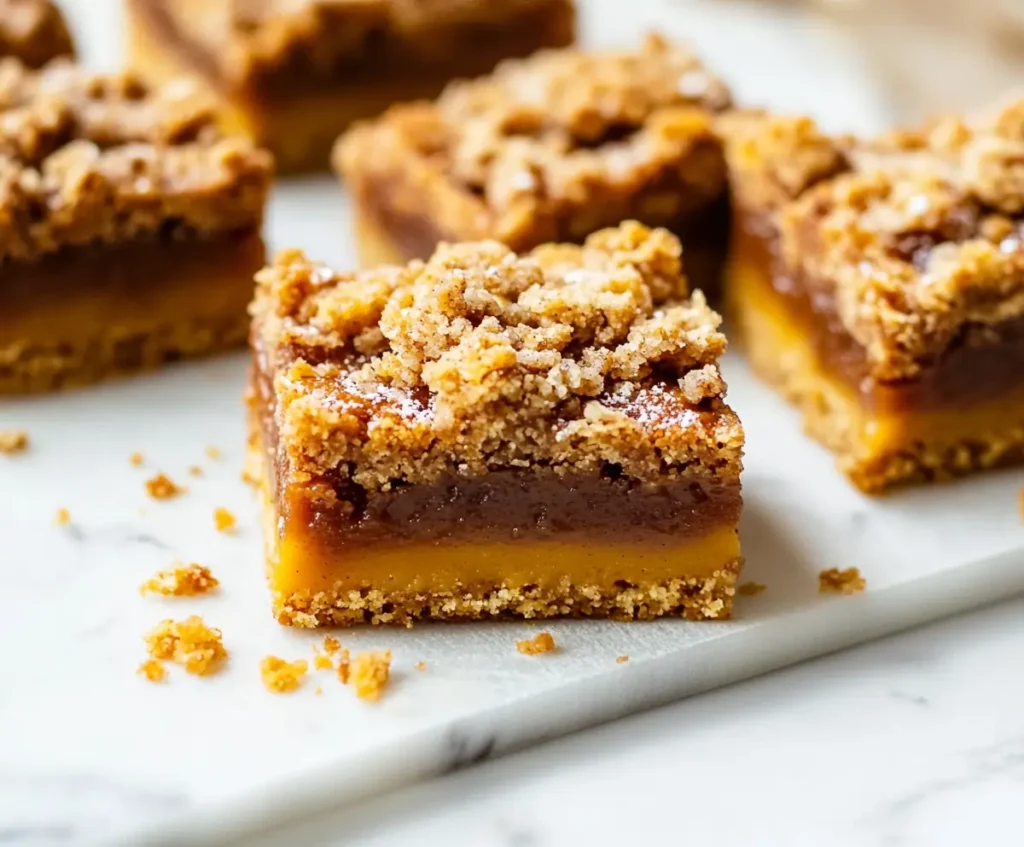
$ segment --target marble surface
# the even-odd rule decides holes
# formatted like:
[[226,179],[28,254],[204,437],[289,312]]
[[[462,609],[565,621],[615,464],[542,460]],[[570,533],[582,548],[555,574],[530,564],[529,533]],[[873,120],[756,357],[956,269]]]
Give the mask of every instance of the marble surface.
[[[0,462],[0,571],[9,601],[0,620],[4,681],[0,686],[0,843],[64,844],[103,839],[123,844],[212,843],[341,803],[354,804],[381,790],[466,767],[499,752],[673,700],[1024,590],[1017,494],[1021,472],[995,474],[963,484],[870,501],[853,492],[832,470],[830,457],[802,437],[793,414],[747,374],[739,358],[726,363],[732,401],[746,421],[749,440],[743,533],[750,578],[769,584],[768,593],[740,604],[736,621],[722,625],[559,622],[550,627],[563,650],[536,660],[516,655],[512,642],[538,629],[535,625],[440,627],[345,633],[352,649],[392,648],[396,655],[395,685],[377,709],[357,702],[348,690],[324,680],[324,696],[314,696],[317,679],[292,697],[271,697],[260,686],[257,663],[266,653],[310,658],[314,635],[281,629],[269,618],[252,494],[240,482],[244,356],[239,355],[66,395],[0,403],[0,428],[25,427],[33,437],[30,453]],[[630,42],[651,25],[694,39],[748,101],[819,112],[832,126],[866,128],[882,121],[882,108],[846,57],[815,41],[797,21],[719,3],[603,0],[584,4],[584,38],[591,43]],[[560,744],[568,760],[581,759],[581,771],[550,770],[557,787],[598,778],[601,762],[634,776],[642,809],[683,780],[680,769],[636,767],[664,750],[671,760],[708,762],[717,741],[741,735],[746,722],[799,747],[810,743],[784,711],[802,703],[779,695],[777,729],[763,728],[756,685],[745,706],[723,708],[736,727],[701,700],[681,706],[680,720],[652,715],[611,730],[639,746],[607,744],[592,761]],[[352,262],[346,203],[331,179],[289,181],[276,190],[268,230],[272,247],[299,245],[340,266]],[[133,675],[142,654],[140,635],[161,618],[195,612],[222,629],[232,658],[222,675],[199,681],[174,670],[168,685],[150,686]],[[208,563],[224,585],[215,596],[183,601],[141,599],[136,586],[175,558]],[[68,2],[90,63],[116,65],[117,4],[103,0]],[[824,599],[816,594],[816,572],[823,567],[859,565],[870,581],[861,597]],[[160,469],[191,489],[175,502],[155,503],[144,496],[143,481]],[[488,765],[497,789],[518,779],[524,796],[553,784],[516,771]],[[413,829],[426,821],[413,800],[379,813]],[[710,799],[687,810],[673,800],[672,812],[723,826]],[[212,511],[227,506],[241,518],[237,536],[215,532]],[[711,770],[688,784],[725,792],[733,770]],[[756,754],[787,766],[791,753],[784,744]],[[458,798],[468,777],[459,774],[445,782]],[[70,526],[52,525],[60,506],[71,510]],[[745,757],[732,745],[719,768]],[[482,776],[479,814],[490,815]],[[825,688],[857,682],[837,673]],[[146,456],[142,468],[127,463],[134,450]],[[204,454],[211,443],[225,453],[218,461]],[[558,761],[560,755],[540,751],[540,763]]]

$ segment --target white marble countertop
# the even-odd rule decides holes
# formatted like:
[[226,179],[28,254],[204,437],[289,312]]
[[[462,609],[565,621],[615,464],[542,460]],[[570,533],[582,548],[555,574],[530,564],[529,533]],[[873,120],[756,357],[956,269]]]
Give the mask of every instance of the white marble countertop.
[[247,847],[275,847],[286,844],[349,845],[356,847],[413,844],[423,847],[557,847],[582,844],[713,844],[717,847],[952,847],[956,845],[1017,843],[1024,769],[1024,597],[753,680],[474,767],[349,810],[247,841]]

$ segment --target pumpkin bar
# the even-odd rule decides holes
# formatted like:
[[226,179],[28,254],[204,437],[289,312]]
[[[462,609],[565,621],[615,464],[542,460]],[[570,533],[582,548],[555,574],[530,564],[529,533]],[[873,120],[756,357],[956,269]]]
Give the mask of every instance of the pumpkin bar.
[[490,77],[450,85],[436,102],[398,105],[375,122],[356,127],[340,140],[334,152],[335,167],[354,194],[358,245],[364,266],[429,257],[438,242],[495,239],[522,253],[549,241],[580,242],[590,233],[629,218],[670,229],[683,239],[691,284],[710,293],[716,290],[728,239],[727,179],[722,148],[713,130],[713,117],[730,105],[730,92],[690,51],[651,34],[637,49],[620,52],[545,51],[527,59],[504,62]]
[[60,59],[32,72],[14,59],[0,61],[0,393],[39,391],[90,381],[244,343],[253,276],[265,261],[260,224],[273,166],[269,154],[253,149],[247,140],[222,136],[215,126],[211,102],[186,83],[150,90],[131,74],[95,75]]
[[59,8],[50,0],[0,0],[0,57],[15,57],[30,68],[39,68],[56,57],[69,57],[74,55],[74,47],[71,35]]
[[1024,460],[1024,100],[980,121],[944,119],[917,131],[902,131],[871,141],[826,136],[810,119],[736,114],[723,122],[736,202],[732,256],[727,282],[729,304],[753,366],[801,408],[806,429],[836,453],[839,468],[864,492],[879,492],[897,484],[942,479]]
[[428,261],[355,273],[336,273],[296,252],[285,252],[259,276],[253,311],[252,465],[261,467],[268,569],[277,620],[301,627],[362,622],[408,624],[416,620],[572,616],[648,619],[670,614],[700,619],[728,617],[741,558],[737,532],[743,430],[724,400],[725,387],[716,364],[727,343],[701,292],[688,293],[677,239],[667,232],[632,223],[591,235],[582,246],[548,244],[520,257],[495,241],[441,246]]
[[130,62],[151,80],[166,80],[185,74],[200,78],[220,95],[225,123],[272,150],[282,171],[326,169],[334,140],[353,120],[375,116],[397,101],[436,96],[450,79],[487,73],[504,57],[524,56],[540,48],[564,46],[574,39],[575,12],[572,0],[259,0],[125,0],[129,29]]

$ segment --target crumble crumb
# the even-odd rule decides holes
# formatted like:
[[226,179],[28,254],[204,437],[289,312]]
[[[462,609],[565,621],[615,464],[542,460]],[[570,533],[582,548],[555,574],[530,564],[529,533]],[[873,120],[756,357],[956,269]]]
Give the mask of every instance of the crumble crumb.
[[349,650],[345,649],[340,651],[339,663],[337,669],[337,674],[339,679],[342,684],[348,684],[350,676],[350,655]]
[[625,663],[629,661],[629,655],[621,655],[616,658],[616,663],[621,664]]
[[185,565],[177,562],[172,568],[159,572],[140,586],[140,595],[157,594],[168,596],[194,596],[210,592],[220,584],[207,567],[196,563]]
[[767,587],[766,585],[751,581],[737,586],[736,591],[739,596],[755,596],[765,591]]
[[333,669],[334,666],[330,656],[321,653],[317,653],[314,659],[314,668],[318,670],[326,670]]
[[207,456],[212,459],[219,459],[222,457],[222,453],[217,447],[210,445],[212,446],[207,446],[205,452]]
[[277,693],[284,693],[294,691],[300,686],[308,668],[308,663],[303,658],[290,662],[275,656],[269,655],[262,659],[260,665],[262,681],[268,690]]
[[417,671],[422,672],[426,671],[427,667],[426,662],[422,661],[416,662],[415,668]]
[[70,523],[71,517],[69,510],[67,508],[61,507],[56,512],[54,520],[55,525],[60,526],[65,526]]
[[334,655],[341,647],[340,642],[337,638],[328,635],[324,637],[323,646],[324,651],[329,655]]
[[819,593],[839,593],[847,595],[863,591],[866,586],[866,581],[857,568],[853,567],[840,571],[837,567],[821,571],[819,575]]
[[237,526],[236,518],[231,511],[223,507],[217,507],[214,512],[214,521],[217,532],[230,534],[236,530]]
[[159,473],[154,477],[146,481],[145,486],[147,492],[153,499],[164,500],[171,499],[185,493],[187,489],[178,485],[163,473]]
[[0,454],[13,455],[25,451],[29,445],[29,437],[27,432],[19,430],[12,431],[0,431]]
[[203,470],[200,466],[194,465],[189,467],[188,472],[191,477],[199,478],[205,474]]
[[164,680],[166,676],[166,670],[163,664],[156,659],[151,658],[142,662],[137,669],[137,673],[145,677],[149,682],[159,682]]
[[556,650],[556,644],[550,632],[544,631],[529,639],[520,640],[516,641],[516,647],[519,652],[525,655],[535,655],[550,652]]
[[192,615],[183,621],[177,622],[171,619],[164,619],[145,636],[147,651],[153,659],[171,660],[183,665],[187,672],[198,675],[208,675],[216,671],[228,654],[222,643],[222,634],[219,629],[208,627],[200,616]]
[[129,456],[129,461],[131,465],[137,467],[142,465],[144,461],[143,455],[139,452],[134,452]]
[[353,659],[351,669],[351,678],[357,697],[372,702],[379,700],[382,691],[389,679],[392,655],[390,651],[358,653]]

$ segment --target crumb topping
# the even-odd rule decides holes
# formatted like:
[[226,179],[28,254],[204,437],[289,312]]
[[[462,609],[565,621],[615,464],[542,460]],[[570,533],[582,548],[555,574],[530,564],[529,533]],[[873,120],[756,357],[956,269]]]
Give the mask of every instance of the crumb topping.
[[254,308],[256,343],[271,367],[280,448],[294,474],[339,473],[369,491],[388,490],[395,482],[428,483],[449,472],[477,476],[490,470],[542,465],[555,473],[599,473],[610,465],[632,477],[651,481],[699,473],[715,479],[735,479],[739,473],[743,430],[722,399],[726,388],[716,367],[727,341],[700,291],[687,297],[678,239],[666,232],[630,223],[591,235],[583,246],[547,245],[521,257],[495,242],[441,246],[430,261],[356,274],[338,274],[291,251],[259,275]]
[[819,593],[840,593],[846,595],[862,592],[866,587],[866,581],[857,568],[852,567],[844,570],[833,568],[821,571],[819,575]]
[[165,500],[174,498],[185,493],[187,489],[175,483],[163,473],[160,473],[145,482],[145,487],[147,494],[153,498],[159,500]]
[[230,534],[235,532],[237,528],[237,521],[235,515],[229,510],[223,507],[219,507],[214,510],[214,521],[215,527],[218,532]]
[[544,631],[528,639],[520,640],[516,640],[516,648],[519,653],[526,655],[534,655],[551,652],[556,650],[556,644],[552,635],[548,632]]
[[98,75],[60,59],[35,72],[12,59],[0,60],[0,261],[32,259],[67,246],[119,242],[133,238],[231,231],[259,226],[272,170],[272,158],[240,137],[224,137],[217,128],[215,102],[198,87],[182,80],[152,90],[130,73]]
[[9,431],[4,431],[0,430],[0,454],[11,455],[23,452],[28,449],[29,443],[29,437],[27,432],[19,430]]
[[157,594],[167,596],[194,596],[208,593],[218,586],[219,582],[207,567],[196,563],[186,565],[179,563],[168,569],[159,572],[140,586],[140,595]]
[[156,659],[151,658],[142,662],[137,669],[137,674],[144,676],[149,682],[160,682],[164,680],[166,676],[166,670],[163,664]]
[[260,668],[262,681],[267,690],[276,693],[285,693],[293,691],[299,688],[308,670],[308,663],[303,658],[291,662],[275,656],[269,655],[261,659]]
[[323,650],[327,655],[332,656],[340,650],[341,646],[339,641],[337,638],[328,635],[324,637],[323,644]]
[[371,194],[385,186],[391,205],[412,211],[429,202],[432,222],[445,237],[460,240],[494,238],[520,251],[551,240],[577,241],[598,228],[633,217],[664,224],[719,197],[725,184],[724,159],[712,126],[712,116],[730,106],[729,90],[688,50],[652,34],[634,51],[588,52],[572,49],[542,51],[527,59],[506,61],[490,77],[452,83],[436,102],[395,106],[375,123],[358,126],[340,140],[335,152],[334,165],[358,193]]
[[0,57],[14,57],[30,68],[38,68],[56,57],[73,55],[74,49],[72,38],[61,12],[52,0],[0,0]]
[[227,652],[222,643],[222,635],[219,629],[207,627],[201,617],[194,615],[180,622],[169,619],[163,620],[145,636],[147,651],[153,659],[170,660],[183,665],[188,673],[199,675],[208,675],[215,672],[227,656]]
[[361,652],[352,659],[351,668],[348,679],[360,699],[373,702],[378,701],[389,680],[392,655],[390,651]]

